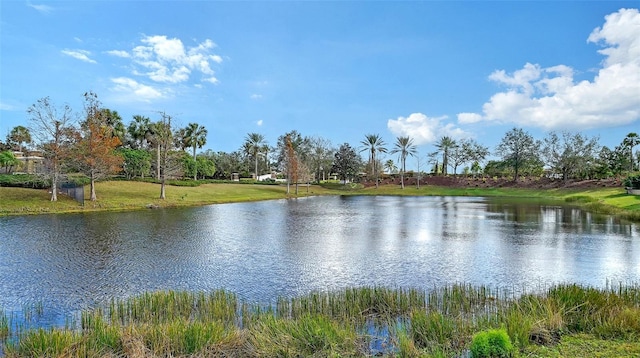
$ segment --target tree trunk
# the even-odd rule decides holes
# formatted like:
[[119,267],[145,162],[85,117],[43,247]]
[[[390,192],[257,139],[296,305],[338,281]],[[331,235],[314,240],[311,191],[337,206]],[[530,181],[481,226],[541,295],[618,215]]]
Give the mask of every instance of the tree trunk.
[[90,200],[92,201],[96,201],[97,199],[95,188],[95,179],[92,173],[90,184]]
[[404,189],[404,180],[405,164],[405,160],[403,159],[401,164],[402,164],[401,181],[401,189]]
[[58,183],[57,176],[57,166],[58,165],[54,164],[53,169],[52,186],[52,190],[51,201],[55,202],[56,200],[57,202],[57,181]]
[[255,181],[258,181],[258,157],[256,153],[255,162]]
[[160,198],[161,200],[165,200],[166,199],[165,190],[165,179],[163,178],[161,182],[161,189]]
[[197,168],[196,151],[196,146],[194,146],[193,149],[194,168],[194,180],[198,181],[197,180]]
[[159,180],[160,180],[160,145],[159,143],[157,146],[157,175],[156,179]]

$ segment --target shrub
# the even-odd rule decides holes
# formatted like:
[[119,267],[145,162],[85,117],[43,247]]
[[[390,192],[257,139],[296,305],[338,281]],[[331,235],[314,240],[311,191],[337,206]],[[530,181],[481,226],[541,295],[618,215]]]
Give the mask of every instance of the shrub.
[[50,187],[51,183],[48,179],[43,178],[45,177],[29,174],[0,174],[0,186],[7,187],[20,187],[27,188],[42,189]]
[[631,175],[626,178],[624,182],[624,186],[627,187],[634,189],[640,189],[640,174],[638,175]]
[[480,332],[474,335],[471,346],[471,356],[475,358],[488,358],[509,357],[512,355],[514,348],[505,329],[493,329]]

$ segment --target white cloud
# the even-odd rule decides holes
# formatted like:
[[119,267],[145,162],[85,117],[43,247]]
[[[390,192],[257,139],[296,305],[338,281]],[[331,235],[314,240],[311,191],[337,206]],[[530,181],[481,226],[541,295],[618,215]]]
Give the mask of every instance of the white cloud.
[[161,91],[149,86],[139,83],[132,79],[124,77],[111,78],[111,81],[116,85],[111,89],[120,95],[123,100],[130,101],[136,101],[147,102],[164,97]]
[[455,138],[466,138],[472,136],[450,123],[443,123],[447,116],[431,118],[421,113],[414,113],[406,117],[399,117],[395,120],[389,119],[387,123],[388,128],[395,136],[409,136],[414,139],[415,145],[420,145],[428,143],[432,143],[444,136],[449,136]]
[[546,68],[527,63],[523,68],[510,74],[503,70],[496,71],[489,76],[490,79],[506,86],[508,90],[494,94],[482,108],[482,114],[474,113],[458,113],[459,123],[472,123],[482,121],[509,122],[546,129],[591,128],[614,126],[630,123],[640,119],[640,14],[637,9],[622,9],[617,12],[606,16],[604,25],[593,30],[587,41],[597,43],[605,47],[597,52],[606,56],[596,76],[590,81],[574,82],[574,69],[563,64]]
[[219,64],[223,62],[223,60],[221,56],[217,55],[214,55],[210,56],[210,59]]
[[602,28],[599,27],[593,30],[587,41],[595,43],[603,43],[606,47],[597,52],[607,56],[604,62],[606,67],[618,64],[638,63],[640,60],[640,14],[637,9],[622,9],[605,17],[605,23]]
[[263,120],[259,120],[256,122],[257,126],[262,126],[263,124]]
[[251,94],[250,98],[254,100],[258,100],[263,98],[264,97],[260,94]]
[[49,13],[53,11],[53,7],[47,5],[41,4],[32,4],[29,0],[26,5],[42,13]]
[[[209,53],[217,45],[208,39],[192,47],[186,47],[180,39],[172,38],[162,35],[146,36],[141,39],[142,45],[132,48],[131,55],[135,65],[134,74],[145,76],[156,82],[167,83],[182,83],[188,81],[194,73],[202,74],[201,81],[215,84],[219,82],[214,71],[211,67],[212,63],[219,64],[223,61],[221,56]],[[130,54],[123,51],[113,51],[113,55]]]
[[213,77],[208,77],[210,78],[205,78],[201,81],[208,82],[214,84],[218,84],[219,82],[219,80],[217,78]]
[[474,113],[459,113],[458,116],[458,121],[461,123],[466,123],[466,124],[479,122],[482,120],[482,116],[478,114]]
[[92,63],[98,63],[94,60],[89,58],[90,52],[85,50],[70,50],[67,49],[60,51],[64,54],[85,62]]
[[107,54],[118,57],[125,58],[130,58],[131,56],[128,52],[121,50],[109,50],[111,51],[106,51]]
[[1,102],[0,103],[0,110],[10,111],[15,110],[15,107],[7,103]]

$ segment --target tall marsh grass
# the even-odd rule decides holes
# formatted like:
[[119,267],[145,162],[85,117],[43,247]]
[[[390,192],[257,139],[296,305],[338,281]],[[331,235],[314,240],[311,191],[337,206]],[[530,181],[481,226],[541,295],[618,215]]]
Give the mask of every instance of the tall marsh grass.
[[[83,312],[75,325],[56,329],[26,329],[16,333],[18,339],[6,341],[6,357],[153,357],[281,357],[334,356],[365,357],[380,353],[388,356],[411,357],[446,357],[468,354],[474,336],[480,332],[498,329],[505,331],[516,349],[523,351],[532,345],[554,345],[563,335],[586,333],[601,338],[637,342],[640,338],[640,285],[631,285],[602,289],[570,285],[557,285],[540,292],[520,294],[488,287],[457,284],[428,291],[374,287],[351,288],[335,292],[313,292],[301,297],[279,299],[273,306],[241,303],[234,294],[222,290],[205,293],[177,292],[173,291],[147,293],[124,300],[115,300],[105,307]],[[372,351],[371,342],[387,342],[381,351]],[[371,330],[372,325],[385,328]]]

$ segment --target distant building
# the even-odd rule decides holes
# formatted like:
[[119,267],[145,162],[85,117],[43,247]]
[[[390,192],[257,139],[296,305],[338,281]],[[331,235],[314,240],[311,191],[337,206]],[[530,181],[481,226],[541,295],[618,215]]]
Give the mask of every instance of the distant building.
[[19,151],[14,151],[13,153],[17,160],[18,160],[22,163],[19,167],[19,172],[31,174],[41,173],[44,172],[44,158],[41,151],[27,151],[23,152]]

